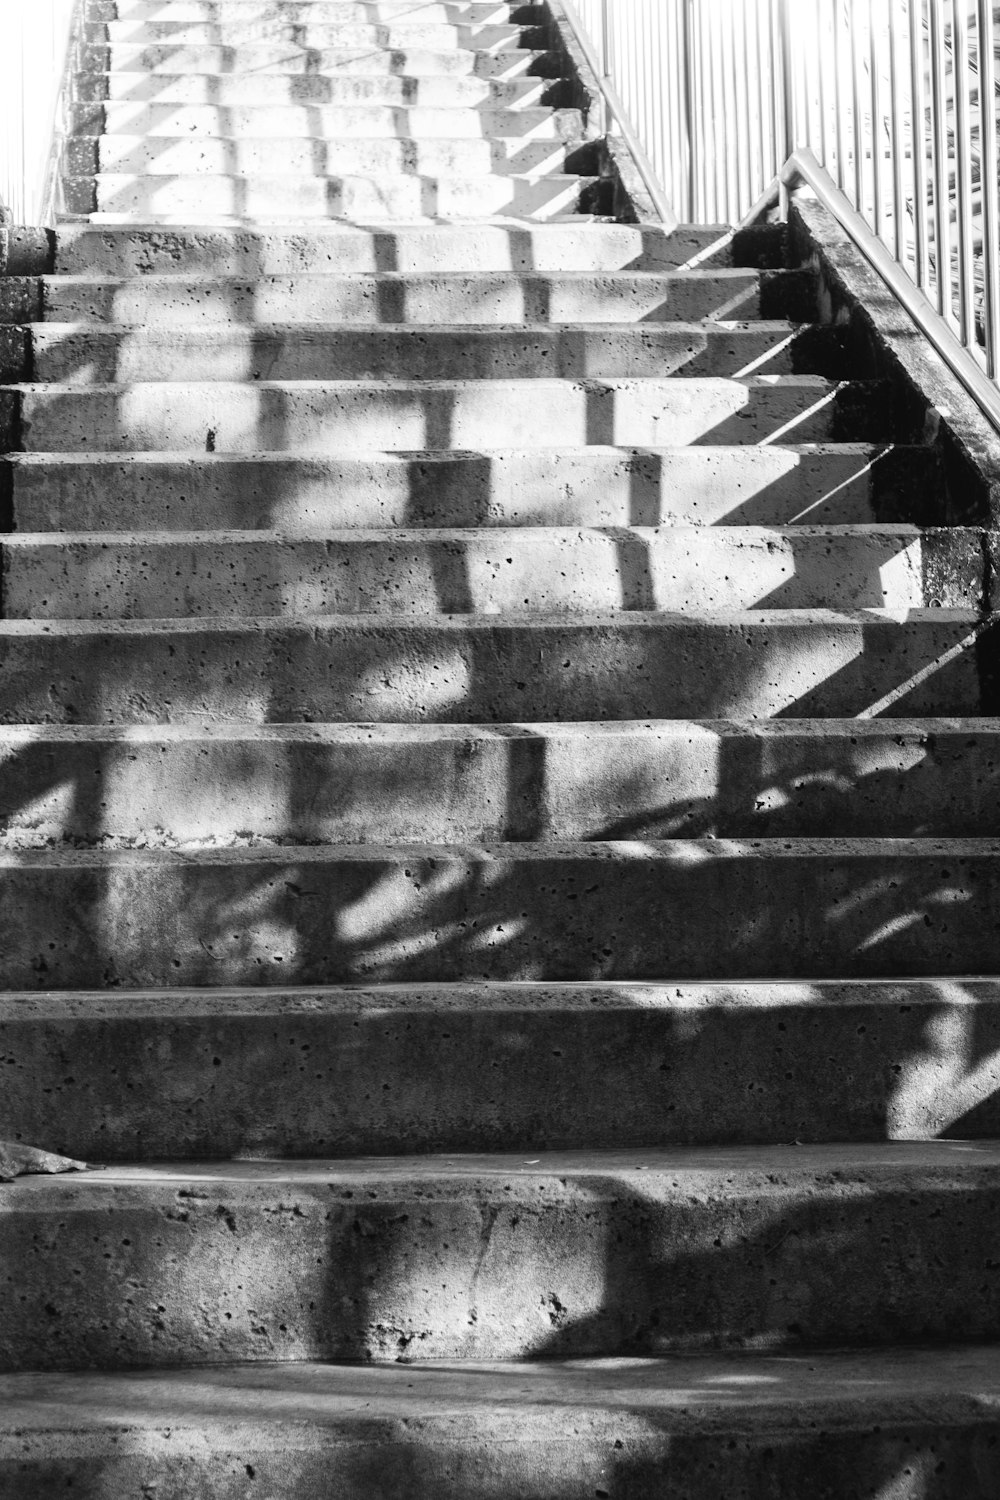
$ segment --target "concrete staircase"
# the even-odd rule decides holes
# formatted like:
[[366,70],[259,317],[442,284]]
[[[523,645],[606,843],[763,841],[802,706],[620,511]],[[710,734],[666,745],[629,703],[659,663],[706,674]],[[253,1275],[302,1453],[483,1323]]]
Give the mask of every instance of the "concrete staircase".
[[997,1495],[1000,1382],[1000,989],[994,975],[1000,919],[1000,770],[986,517],[948,487],[940,449],[840,328],[824,321],[816,266],[796,265],[780,226],[738,236],[610,222],[612,186],[541,7],[465,0],[92,0],[66,201],[50,274],[5,279],[0,410],[4,427],[0,778],[0,1134],[104,1164],[87,1175],[25,1177],[0,1189],[0,1497],[560,1497],[964,1500]]

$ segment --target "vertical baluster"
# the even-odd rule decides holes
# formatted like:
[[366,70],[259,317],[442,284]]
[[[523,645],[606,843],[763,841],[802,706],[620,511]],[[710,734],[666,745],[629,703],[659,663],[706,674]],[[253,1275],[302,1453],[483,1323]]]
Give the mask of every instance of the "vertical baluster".
[[997,109],[992,0],[978,0],[981,175],[982,255],[984,288],[983,317],[987,372],[995,381],[1000,373],[1000,194],[998,190]]
[[936,303],[940,314],[951,311],[950,285],[951,243],[948,196],[949,182],[949,160],[947,134],[946,62],[942,9],[946,0],[930,0],[930,55],[933,153],[932,180],[934,199],[934,248]]
[[910,258],[905,230],[905,197],[904,174],[906,131],[903,81],[905,72],[901,65],[901,24],[903,0],[888,0],[889,17],[890,97],[892,140],[891,158],[892,166],[892,213],[894,232],[894,252],[897,260],[904,265]]
[[930,275],[929,264],[927,141],[924,31],[925,25],[924,0],[909,0],[910,54],[910,91],[913,138],[913,205],[915,278],[918,286],[924,289],[928,288]]
[[852,123],[853,139],[855,207],[863,217],[866,213],[865,152],[865,133],[862,101],[863,95],[863,50],[861,44],[860,7],[856,0],[847,0],[850,23],[850,51],[852,58]]
[[958,313],[960,338],[967,347],[975,342],[973,247],[973,196],[971,166],[971,148],[969,40],[968,32],[969,16],[967,0],[953,0],[952,8],[955,115],[956,207],[958,252]]

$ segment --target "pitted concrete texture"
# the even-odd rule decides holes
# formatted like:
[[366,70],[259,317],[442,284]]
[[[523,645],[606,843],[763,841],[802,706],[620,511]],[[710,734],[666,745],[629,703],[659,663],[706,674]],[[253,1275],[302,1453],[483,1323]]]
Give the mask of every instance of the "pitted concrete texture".
[[393,137],[322,139],[303,137],[177,137],[134,135],[106,135],[93,143],[78,138],[70,148],[70,158],[75,174],[96,169],[87,158],[94,151],[98,174],[145,174],[154,177],[282,175],[339,178],[364,175],[378,178],[396,173],[408,173],[427,178],[461,178],[484,174],[533,174],[544,170],[556,176],[572,172],[582,148],[573,143],[512,137],[400,139]]
[[16,387],[22,447],[33,452],[194,450],[204,452],[295,451],[304,455],[381,450],[490,449],[500,431],[511,448],[548,447],[553,434],[563,446],[623,446],[755,443],[787,435],[799,442],[879,441],[885,433],[890,394],[884,385],[830,381],[818,376],[751,376],[744,378],[658,378],[579,381],[553,379],[294,381],[106,384],[84,389],[39,385]]
[[912,527],[802,528],[673,528],[583,531],[546,529],[347,532],[295,539],[278,533],[26,534],[0,542],[5,612],[9,618],[157,618],[226,615],[305,617],[312,614],[487,615],[541,612],[693,610],[740,607],[920,609],[933,606],[976,610],[993,581],[983,562],[983,533],[965,529],[920,530]]
[[16,531],[125,531],[363,527],[470,527],[569,525],[867,524],[876,521],[932,525],[941,519],[940,468],[934,451],[916,446],[839,444],[630,450],[599,445],[582,448],[493,449],[471,454],[446,450],[315,457],[276,453],[218,454],[19,453],[0,459],[0,492],[8,493]]
[[840,834],[864,838],[1000,836],[1000,733],[994,720],[888,720],[684,721],[496,725],[232,724],[7,727],[0,730],[0,755],[4,768],[0,840],[11,849],[67,844],[158,848],[266,844],[523,841],[685,837],[823,837],[834,825]]
[[9,993],[0,999],[0,1052],[5,1064],[0,1129],[99,1161],[314,1156],[472,1151],[631,1148],[677,1144],[896,1140],[1000,1135],[1000,989],[994,979],[635,984],[414,984],[318,989]]
[[352,45],[294,49],[278,41],[225,46],[152,44],[145,47],[142,43],[91,44],[82,48],[81,64],[83,71],[172,75],[186,73],[213,75],[232,73],[235,67],[294,76],[319,73],[376,75],[505,78],[527,70],[542,54],[514,47],[491,52],[460,48],[381,47],[369,41]]
[[380,1158],[311,1162],[120,1166],[64,1177],[26,1178],[4,1187],[0,1239],[5,1261],[18,1266],[18,1290],[0,1329],[0,1364],[5,1370],[199,1364],[254,1359],[500,1358],[650,1354],[694,1348],[868,1345],[939,1339],[996,1339],[1000,1330],[1000,1289],[982,1266],[994,1254],[1000,1199],[1000,1149],[994,1142],[541,1153],[529,1156]]
[[114,222],[144,218],[151,222],[186,224],[193,219],[237,225],[254,218],[277,219],[342,218],[373,222],[485,217],[496,214],[544,218],[579,212],[588,202],[601,206],[603,179],[572,174],[480,173],[475,175],[423,177],[389,172],[379,179],[359,174],[327,176],[264,174],[241,176],[227,174],[156,177],[148,174],[108,173],[64,180],[68,211]]
[[391,981],[724,979],[738,973],[751,978],[928,977],[990,972],[1000,926],[1000,845],[995,839],[780,839],[361,846],[171,850],[30,850],[0,854],[0,918],[6,941],[0,957],[0,984],[13,989],[314,984]]
[[[739,319],[789,316],[789,308],[804,300],[813,283],[794,272],[765,273],[730,267],[688,272],[516,273],[509,271],[415,275],[411,273],[299,275],[256,280],[187,278],[176,275],[149,275],[131,279],[46,277],[40,287],[47,322],[96,321],[128,326],[175,328],[184,324],[359,323],[368,328],[382,322],[426,324],[625,322],[655,319],[689,322],[712,316]],[[15,321],[42,321],[40,315]]]
[[[166,381],[194,384],[201,381],[460,380],[661,378],[668,375],[736,377],[750,365],[762,376],[820,374],[835,377],[844,371],[842,355],[835,332],[760,320],[747,323],[595,324],[453,328],[381,324],[378,330],[350,325],[269,325],[265,328],[211,326],[144,330],[126,327],[49,323],[17,331],[16,353],[4,357],[6,379],[80,386]],[[372,446],[391,446],[384,438],[375,437]]]
[[0,623],[0,668],[5,686],[0,721],[8,724],[201,722],[206,717],[248,723],[330,721],[437,722],[445,723],[711,717],[951,716],[989,713],[995,701],[994,625],[969,610],[782,611],[772,610],[676,614],[660,612],[573,615],[392,617],[361,615],[316,616],[311,619],[238,618],[89,621],[8,620]]
[[86,1500],[113,1500],[148,1489],[166,1500],[239,1500],[255,1490],[296,1500],[319,1500],[333,1492],[347,1500],[397,1500],[428,1493],[446,1500],[510,1500],[612,1494],[634,1500],[662,1500],[666,1486],[678,1494],[785,1494],[825,1500],[882,1492],[900,1500],[965,1500],[990,1493],[995,1474],[998,1388],[995,1351],[975,1347],[808,1355],[710,1355],[503,1364],[437,1361],[371,1368],[309,1363],[108,1374],[7,1376],[0,1383],[0,1497],[63,1497],[68,1483]]
[[74,120],[77,136],[109,134],[155,138],[190,136],[258,138],[273,137],[331,138],[457,139],[530,136],[533,140],[582,140],[586,131],[580,109],[550,109],[543,106],[507,107],[501,105],[465,112],[457,108],[384,103],[313,105],[232,106],[120,100],[75,106]]
[[[503,271],[561,274],[576,271],[664,271],[712,259],[726,266],[724,229],[689,225],[672,232],[648,225],[593,223],[581,235],[579,223],[498,222],[419,226],[405,225],[376,229],[332,223],[304,226],[216,228],[196,225],[173,229],[132,226],[111,229],[82,224],[60,226],[52,268],[57,274],[126,277],[159,274],[257,278],[309,274],[372,274],[388,272],[436,275],[446,266],[452,274]],[[130,97],[175,97],[175,91],[216,96],[225,104],[241,93],[258,94],[276,84],[291,91],[292,83],[275,75],[224,75],[210,81],[191,74],[162,80],[139,74],[122,83]],[[376,79],[312,76],[295,81],[294,91],[304,104],[316,105],[338,87],[383,84],[421,94],[435,82],[427,79]],[[499,84],[469,83],[476,90],[542,90],[547,81],[529,79]]]

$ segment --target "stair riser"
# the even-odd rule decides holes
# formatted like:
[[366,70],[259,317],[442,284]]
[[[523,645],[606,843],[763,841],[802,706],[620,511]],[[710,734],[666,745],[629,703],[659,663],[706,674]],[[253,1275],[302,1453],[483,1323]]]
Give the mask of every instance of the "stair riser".
[[77,83],[77,100],[82,116],[96,104],[111,100],[133,109],[142,105],[258,108],[273,107],[386,105],[432,107],[453,111],[487,106],[519,109],[545,105],[567,105],[573,102],[562,80],[528,75],[507,80],[459,75],[426,76],[345,74],[293,74],[265,70],[247,75],[126,71],[80,74]]
[[17,849],[71,843],[107,845],[241,844],[252,838],[290,843],[456,842],[692,837],[1000,837],[1000,753],[995,734],[978,723],[961,733],[936,723],[848,720],[797,727],[794,721],[764,729],[665,722],[652,725],[499,727],[495,730],[408,726],[280,727],[206,732],[147,728],[113,735],[93,728],[6,730],[0,736],[5,770],[0,822],[5,844]]
[[928,449],[873,450],[862,446],[798,451],[763,445],[736,450],[704,447],[635,454],[606,449],[511,451],[463,457],[442,453],[309,459],[282,456],[234,458],[200,455],[185,459],[66,455],[13,457],[0,472],[0,496],[5,490],[17,531],[86,530],[285,529],[346,527],[691,524],[789,524],[798,517],[812,524],[861,524],[880,519],[932,524],[941,519],[936,456]]
[[542,4],[522,4],[509,0],[444,0],[441,4],[422,0],[417,11],[413,0],[159,0],[89,0],[84,13],[90,22],[166,23],[170,24],[265,21],[279,20],[285,24],[411,22],[416,14],[423,23],[452,24],[540,25],[547,19]]
[[7,1369],[155,1366],[292,1359],[500,1358],[666,1352],[678,1348],[833,1344],[997,1337],[1000,1332],[1000,1292],[982,1264],[994,1251],[1000,1189],[996,1170],[971,1158],[962,1165],[870,1168],[831,1173],[792,1165],[768,1175],[731,1168],[547,1173],[542,1169],[418,1173],[359,1166],[254,1181],[231,1173],[136,1177],[6,1189],[11,1209],[0,1222],[3,1259],[18,1268],[18,1298],[9,1304],[0,1337],[0,1366]]
[[51,322],[93,321],[171,330],[186,324],[355,323],[368,327],[383,322],[439,325],[677,321],[692,322],[716,315],[729,319],[782,318],[804,310],[807,288],[800,280],[762,279],[756,272],[722,272],[659,278],[626,274],[561,277],[506,273],[430,277],[380,276],[305,276],[257,282],[168,278],[123,282],[46,279],[42,286],[42,317]]
[[348,48],[366,46],[376,49],[468,50],[474,52],[545,50],[550,37],[546,27],[488,23],[436,22],[411,13],[409,18],[401,17],[384,22],[361,20],[330,21],[320,17],[301,23],[280,18],[226,18],[221,21],[131,21],[93,22],[86,24],[83,42],[92,45],[159,47],[165,46],[241,48],[265,44],[318,49],[330,47]]
[[986,585],[981,533],[960,530],[839,535],[810,529],[789,532],[671,528],[660,531],[629,529],[610,535],[597,532],[487,532],[433,537],[410,533],[368,539],[354,535],[293,541],[273,536],[229,541],[200,537],[180,541],[23,539],[1,543],[4,613],[9,618],[91,619],[188,617],[218,615],[302,617],[329,614],[450,614],[782,608],[978,608]]
[[[496,225],[415,226],[373,231],[351,227],[297,226],[294,232],[264,229],[104,228],[64,225],[57,232],[54,269],[61,274],[126,277],[157,273],[259,278],[305,274],[371,274],[383,271],[429,275],[463,272],[515,271],[557,274],[571,271],[669,270],[709,251],[721,233],[710,228],[667,233],[647,227],[607,224],[526,226],[512,228]],[[236,85],[248,82],[234,77],[220,83]],[[326,84],[327,80],[305,80],[309,86]],[[248,80],[258,87],[262,79]]]
[[74,106],[74,130],[86,138],[106,133],[130,136],[144,135],[152,139],[176,137],[283,138],[299,137],[330,141],[352,136],[370,140],[386,137],[394,139],[525,138],[549,141],[578,141],[584,135],[583,115],[577,110],[440,108],[363,106],[288,106],[229,108],[208,105],[130,104],[93,104]]
[[596,172],[597,152],[590,146],[568,145],[560,140],[502,139],[310,139],[294,136],[288,138],[146,137],[108,135],[99,140],[76,138],[67,144],[67,171],[72,178],[96,172],[104,174],[142,174],[154,177],[241,176],[355,176],[381,178],[405,173],[427,177],[470,177],[482,174]]
[[418,77],[463,76],[508,80],[526,76],[553,77],[559,73],[558,61],[548,53],[513,48],[492,52],[462,48],[378,48],[369,43],[309,48],[279,42],[247,44],[239,47],[166,45],[94,44],[81,48],[81,70],[90,73],[119,72],[216,75],[261,70],[292,75],[334,72]]
[[152,384],[73,391],[29,386],[12,393],[11,418],[18,407],[20,442],[28,452],[126,451],[295,452],[304,455],[380,450],[489,450],[501,436],[506,446],[546,447],[557,433],[560,445],[679,445],[759,442],[789,431],[799,443],[874,438],[890,435],[886,396],[876,391],[865,404],[863,391],[805,378],[782,383],[697,380],[602,381],[591,385],[554,381],[489,382],[408,388],[358,384]]
[[996,946],[1000,850],[988,841],[887,843],[831,840],[817,846],[778,841],[713,848],[712,841],[629,845],[503,845],[465,852],[453,847],[209,850],[199,854],[7,853],[0,864],[0,908],[5,936],[0,983],[9,989],[121,988],[502,980],[559,981],[760,978],[858,978],[954,976],[989,972]]
[[552,173],[537,180],[512,174],[429,179],[401,174],[383,177],[237,176],[151,177],[114,174],[93,178],[75,178],[66,180],[67,211],[74,213],[104,213],[116,218],[140,217],[213,221],[217,219],[344,219],[368,222],[390,222],[397,218],[432,219],[443,217],[473,218],[501,214],[533,216],[542,220],[557,215],[604,210],[611,181]]
[[832,330],[764,322],[733,328],[681,323],[593,325],[589,327],[437,327],[431,322],[408,328],[388,323],[369,326],[235,328],[228,326],[110,329],[88,324],[44,324],[0,331],[0,375],[10,383],[30,381],[76,387],[143,382],[404,380],[659,379],[671,373],[691,377],[737,377],[751,371],[756,375],[818,374],[836,379],[847,372],[842,349]]
[[970,1398],[958,1398],[954,1419],[935,1396],[935,1416],[926,1415],[926,1399],[900,1415],[869,1404],[865,1418],[846,1419],[835,1398],[812,1410],[807,1424],[797,1401],[780,1407],[775,1416],[755,1414],[752,1427],[738,1411],[702,1430],[653,1432],[648,1415],[621,1400],[606,1416],[575,1406],[534,1419],[516,1398],[491,1410],[482,1422],[447,1420],[429,1431],[424,1412],[410,1425],[368,1414],[363,1436],[327,1436],[322,1427],[296,1422],[293,1447],[288,1426],[191,1417],[186,1391],[181,1393],[182,1420],[172,1420],[169,1433],[143,1432],[141,1452],[126,1452],[134,1429],[107,1421],[97,1440],[89,1433],[16,1433],[0,1452],[0,1495],[5,1500],[62,1500],[70,1484],[87,1495],[149,1491],[194,1500],[244,1500],[248,1473],[267,1496],[303,1500],[334,1491],[340,1500],[408,1500],[415,1494],[432,1494],[439,1500],[532,1500],[544,1496],[623,1493],[631,1500],[660,1500],[665,1493],[712,1496],[731,1494],[813,1495],[818,1500],[871,1492],[872,1483],[891,1483],[892,1500],[963,1500],[985,1491],[991,1482],[1000,1424],[981,1414],[966,1417]]
[[[0,1134],[94,1161],[146,1161],[251,1156],[279,1159],[360,1154],[616,1149],[687,1144],[923,1139],[945,1133],[965,1139],[1000,1134],[1000,1009],[993,985],[965,982],[903,985],[529,988],[511,995],[491,986],[327,992],[195,994],[165,997],[83,994],[70,1000],[20,995],[0,1003],[0,1050],[9,1063],[0,1112]],[[930,1037],[969,1039],[974,1028],[977,1044],[990,1060],[974,1080],[950,1077],[947,1052],[927,1045]]]

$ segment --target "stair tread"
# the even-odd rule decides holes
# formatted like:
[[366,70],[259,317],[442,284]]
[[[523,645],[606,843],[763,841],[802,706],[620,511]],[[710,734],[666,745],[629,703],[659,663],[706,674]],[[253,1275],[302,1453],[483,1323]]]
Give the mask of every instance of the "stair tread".
[[947,1006],[962,1009],[1000,1005],[1000,978],[974,975],[962,978],[861,979],[678,981],[462,981],[355,983],[347,985],[289,986],[266,989],[223,986],[210,989],[75,990],[66,992],[0,991],[0,1025],[48,1021],[99,1022],[104,1020],[168,1022],[244,1016],[307,1016],[312,1018],[399,1013],[518,1012],[593,1013],[610,1010],[660,1010],[698,1013],[710,1009],[771,1012],[796,1007],[804,1010],[870,1007],[898,1012],[900,1006]]
[[615,1180],[628,1181],[640,1173],[644,1192],[665,1196],[684,1188],[677,1178],[718,1180],[738,1191],[751,1187],[758,1192],[815,1176],[846,1186],[867,1181],[891,1187],[893,1180],[1000,1174],[1000,1140],[977,1139],[735,1146],[674,1146],[642,1149],[504,1153],[443,1153],[432,1155],[307,1159],[152,1162],[95,1164],[85,1173],[20,1178],[4,1205],[8,1214],[34,1210],[39,1199],[53,1199],[79,1211],[123,1189],[167,1190],[174,1183],[201,1183],[246,1190],[273,1185],[324,1187],[329,1184],[365,1182],[388,1193],[411,1184],[435,1184],[441,1193],[460,1194],[464,1183],[475,1182],[488,1193],[503,1193],[507,1184],[517,1184],[526,1196],[539,1179],[556,1179],[571,1194],[570,1183],[597,1179],[613,1197]]
[[931,1401],[942,1427],[952,1422],[993,1424],[1000,1393],[1000,1360],[990,1344],[797,1353],[676,1354],[664,1357],[506,1362],[447,1360],[368,1366],[311,1361],[174,1370],[0,1375],[0,1432],[13,1451],[21,1435],[59,1445],[77,1432],[93,1434],[106,1450],[125,1432],[192,1431],[210,1435],[255,1423],[279,1433],[282,1446],[293,1442],[292,1428],[342,1430],[349,1439],[359,1432],[388,1444],[398,1439],[399,1421],[409,1421],[432,1443],[435,1433],[457,1447],[483,1440],[483,1430],[516,1443],[563,1439],[567,1420],[580,1427],[602,1419],[613,1426],[607,1437],[649,1437],[651,1421],[663,1435],[760,1422],[778,1429],[789,1419],[798,1427],[809,1419],[870,1430],[871,1421],[907,1423],[925,1415]]

